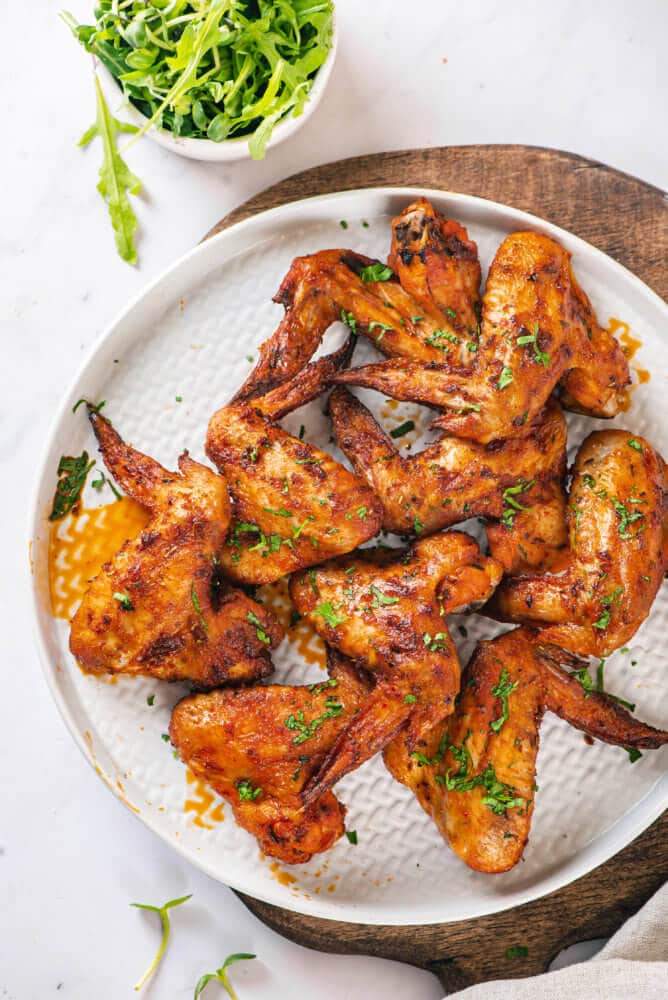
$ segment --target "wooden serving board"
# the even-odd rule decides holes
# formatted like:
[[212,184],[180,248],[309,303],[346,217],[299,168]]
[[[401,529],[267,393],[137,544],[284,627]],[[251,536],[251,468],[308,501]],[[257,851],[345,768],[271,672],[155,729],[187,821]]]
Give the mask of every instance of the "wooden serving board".
[[[664,192],[631,176],[573,154],[541,148],[512,145],[448,147],[400,151],[357,157],[320,166],[289,177],[238,207],[215,226],[209,236],[249,216],[304,197],[355,188],[389,186],[436,188],[479,196],[534,213],[582,237],[628,267],[661,296],[668,299],[668,201]],[[328,952],[368,954],[403,961],[435,972],[448,992],[485,980],[527,976],[542,973],[559,950],[578,941],[610,935],[668,879],[668,812],[636,840],[604,865],[555,893],[512,910],[474,920],[423,926],[369,926],[325,920],[293,913],[239,894],[250,910],[274,930],[303,945]],[[529,948],[526,958],[506,959],[506,949],[521,942]]]

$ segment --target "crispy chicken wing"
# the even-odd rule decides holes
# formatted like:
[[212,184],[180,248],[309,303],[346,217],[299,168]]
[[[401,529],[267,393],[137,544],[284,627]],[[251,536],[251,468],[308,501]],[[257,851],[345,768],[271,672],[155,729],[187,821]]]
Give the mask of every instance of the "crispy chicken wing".
[[289,573],[354,549],[377,533],[381,520],[381,507],[371,488],[322,450],[287,433],[274,421],[323,392],[332,372],[348,357],[349,345],[342,350],[308,366],[292,380],[255,399],[228,405],[214,414],[209,424],[206,447],[208,456],[227,477],[233,505],[233,522],[220,558],[225,572],[234,580],[249,584],[270,583]]
[[308,686],[260,686],[250,689],[219,690],[182,699],[173,710],[169,734],[185,764],[231,804],[238,824],[256,837],[263,852],[288,864],[304,863],[314,854],[328,850],[344,832],[345,807],[328,791],[305,808],[300,793],[365,698],[368,685],[352,665],[333,650],[328,655],[330,679]]
[[282,628],[272,614],[241,591],[231,587],[222,574],[216,561],[231,517],[225,480],[184,453],[179,459],[179,472],[170,472],[150,458],[125,444],[107,419],[89,407],[90,418],[107,468],[130,496],[151,511],[150,520],[139,536],[128,541],[92,582],[71,622],[70,651],[87,670],[97,673],[143,674],[166,680],[188,679],[203,687],[229,682],[250,681],[272,673],[270,652],[283,638]]
[[337,387],[330,396],[329,409],[337,442],[359,475],[365,478],[383,504],[383,528],[396,533],[433,532],[476,515],[499,519],[501,524],[487,527],[493,554],[511,572],[529,566],[543,566],[565,548],[567,541],[564,482],[566,467],[566,424],[559,404],[551,400],[526,437],[485,446],[453,437],[444,437],[419,453],[403,457],[389,436],[380,427],[366,407],[343,387]]
[[341,318],[354,332],[366,335],[383,354],[438,363],[446,357],[458,358],[463,367],[470,366],[477,346],[480,269],[476,247],[462,226],[439,215],[425,199],[419,199],[394,220],[390,269],[375,259],[345,249],[326,250],[294,260],[274,300],[285,307],[285,315],[273,335],[259,347],[259,361],[233,400],[251,399],[294,377],[314,354],[327,328]]
[[434,420],[434,425],[456,435],[486,443],[522,433],[522,428],[530,426],[557,384],[561,384],[564,405],[593,416],[612,417],[619,412],[623,391],[630,381],[627,361],[615,338],[599,326],[590,303],[573,275],[569,253],[552,239],[534,232],[517,232],[506,238],[499,248],[490,269],[483,301],[481,336],[472,371],[446,363],[431,363],[416,355],[410,360],[395,358],[337,374],[333,381],[374,388],[398,399],[406,399],[444,408],[445,412]]
[[462,676],[461,694],[453,716],[433,729],[411,750],[400,736],[385,749],[384,760],[393,776],[411,789],[453,850],[472,868],[489,873],[507,871],[519,861],[528,838],[533,808],[539,727],[545,709],[541,679],[532,648],[518,632],[511,632],[491,642],[480,643]]
[[470,867],[482,872],[497,873],[509,870],[520,860],[529,836],[536,787],[535,780],[540,725],[545,709],[551,710],[582,731],[605,742],[630,747],[656,748],[668,743],[668,734],[635,719],[614,700],[613,696],[587,689],[565,666],[581,677],[587,664],[557,647],[537,643],[535,635],[522,628],[479,644],[462,676],[462,692],[452,716],[437,726],[410,749],[400,735],[384,751],[384,761],[395,778],[410,788],[452,848]]
[[663,461],[646,440],[619,429],[592,433],[581,446],[575,463],[570,494],[569,526],[570,552],[566,569],[560,574],[521,575],[504,581],[488,606],[487,613],[499,620],[533,624],[541,628],[542,641],[554,643],[581,655],[605,656],[629,641],[648,614],[663,579],[666,563],[665,535],[668,488]]
[[501,577],[501,567],[493,560],[483,556],[473,539],[459,531],[419,540],[406,550],[369,549],[321,566],[307,574],[294,574],[290,586],[293,602],[324,639],[376,676],[376,687],[343,732],[304,791],[307,803],[384,747],[404,725],[408,747],[451,711],[459,686],[459,662],[443,616],[481,600],[491,593]]

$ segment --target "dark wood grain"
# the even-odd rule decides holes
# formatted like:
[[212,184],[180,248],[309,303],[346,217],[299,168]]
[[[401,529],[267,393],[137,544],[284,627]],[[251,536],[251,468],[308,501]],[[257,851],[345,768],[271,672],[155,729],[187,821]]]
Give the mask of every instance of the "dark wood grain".
[[[256,213],[303,197],[362,187],[395,186],[434,188],[481,196],[534,213],[582,237],[628,267],[664,298],[668,298],[668,203],[665,192],[604,165],[565,152],[526,146],[466,146],[400,151],[364,156],[328,164],[294,175],[252,198],[221,220],[207,236]],[[512,910],[469,921],[423,926],[372,926],[329,921],[296,914],[242,895],[243,902],[265,923],[293,941],[323,951],[374,955],[399,960],[433,971],[449,991],[485,980],[526,976],[542,973],[559,950],[575,942],[611,934],[668,879],[668,818],[666,814],[620,853],[586,876],[548,896]],[[524,943],[529,949],[527,958],[510,960],[505,957],[507,947]]]

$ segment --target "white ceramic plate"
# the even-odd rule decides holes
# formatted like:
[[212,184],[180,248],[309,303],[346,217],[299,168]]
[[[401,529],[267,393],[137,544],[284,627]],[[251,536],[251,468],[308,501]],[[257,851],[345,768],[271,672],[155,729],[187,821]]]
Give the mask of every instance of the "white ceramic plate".
[[[647,753],[632,765],[623,749],[584,743],[582,735],[551,715],[542,726],[535,818],[524,861],[508,874],[490,877],[472,872],[451,853],[408,791],[391,779],[378,758],[343,780],[337,790],[349,809],[348,826],[359,834],[357,847],[343,838],[331,852],[289,872],[297,879],[291,884],[269,859],[261,859],[255,840],[236,826],[226,805],[225,821],[198,826],[183,802],[194,794],[183,767],[160,737],[184,688],[144,679],[121,678],[113,685],[81,673],[67,650],[67,622],[52,617],[47,587],[48,517],[60,454],[97,453],[83,410],[72,415],[72,404],[80,397],[106,401],[106,412],[126,439],[171,468],[184,445],[201,459],[207,419],[232,393],[251,367],[247,359],[278,322],[283,310],[269,301],[294,256],[341,244],[380,257],[388,252],[390,218],[419,193],[425,193],[441,211],[465,224],[478,243],[484,269],[506,233],[525,227],[557,237],[573,252],[575,270],[604,324],[613,316],[626,321],[644,344],[632,364],[651,370],[651,380],[634,391],[632,409],[615,422],[668,451],[668,352],[665,341],[668,307],[636,277],[581,240],[524,213],[476,198],[434,191],[379,189],[336,194],[297,202],[256,216],[225,231],[187,254],[126,308],[101,339],[64,398],[41,466],[33,514],[33,590],[40,649],[48,684],[73,737],[109,787],[157,834],[210,875],[255,897],[305,913],[342,920],[387,924],[419,924],[475,917],[523,903],[566,884],[612,856],[650,824],[668,804],[668,750]],[[668,724],[668,596],[665,589],[627,653],[611,656],[605,673],[608,688],[637,703],[637,715],[655,725]],[[286,641],[276,654],[276,680],[300,681],[319,676]],[[320,400],[285,420],[287,428],[306,424],[310,441],[327,447],[329,432]],[[477,637],[492,635],[498,628],[477,617],[467,619],[468,639],[462,641],[451,623],[465,661]],[[583,418],[569,418],[571,451],[597,423]],[[390,425],[398,423],[417,408],[404,403],[391,413]],[[368,393],[378,413],[386,406],[382,397]],[[102,502],[88,486],[86,505]],[[328,333],[330,344],[342,331]]]

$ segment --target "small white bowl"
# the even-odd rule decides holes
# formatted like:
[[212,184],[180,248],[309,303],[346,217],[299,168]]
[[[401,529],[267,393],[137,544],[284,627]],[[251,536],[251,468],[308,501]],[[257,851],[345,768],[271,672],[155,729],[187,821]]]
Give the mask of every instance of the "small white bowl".
[[[218,144],[208,139],[175,136],[172,132],[153,126],[145,134],[162,146],[184,157],[203,161],[230,162],[251,158],[248,147],[249,135],[224,140]],[[326,59],[317,72],[310,92],[301,115],[294,117],[289,114],[275,126],[266,149],[278,145],[296,132],[316,109],[323,95],[332,71],[338,44],[337,18],[334,14],[331,47]],[[98,60],[98,69],[103,90],[108,101],[116,103],[120,95],[124,102],[123,110],[127,118],[140,128],[146,123],[146,119],[123,94],[119,83]]]

